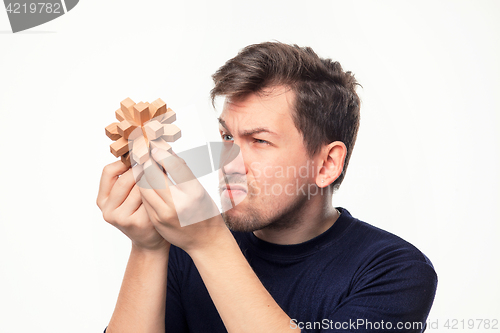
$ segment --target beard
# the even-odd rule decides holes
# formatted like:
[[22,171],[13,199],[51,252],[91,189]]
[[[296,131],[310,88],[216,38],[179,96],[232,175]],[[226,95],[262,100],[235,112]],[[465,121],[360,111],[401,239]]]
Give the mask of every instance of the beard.
[[[302,222],[301,212],[307,201],[307,196],[296,196],[292,202],[277,208],[275,207],[269,207],[264,211],[260,210],[248,203],[245,211],[238,215],[232,211],[233,209],[224,212],[221,214],[226,225],[230,230],[242,232],[251,232],[264,229],[273,230],[277,230],[292,229],[300,225]],[[246,199],[255,197],[250,191]],[[280,199],[275,196],[276,201]],[[266,200],[268,203],[270,200]]]

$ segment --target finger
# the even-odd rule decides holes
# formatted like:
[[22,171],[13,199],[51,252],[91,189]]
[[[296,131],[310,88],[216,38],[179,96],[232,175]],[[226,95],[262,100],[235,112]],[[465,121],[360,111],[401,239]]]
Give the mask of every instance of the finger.
[[164,168],[167,173],[169,174],[176,184],[180,184],[194,179],[196,178],[192,172],[183,159],[174,154],[172,154],[167,151],[156,148],[151,151],[153,159]]
[[[149,217],[148,213],[144,204],[141,201],[141,203],[137,210],[131,215],[131,219],[135,220],[144,221],[143,217],[144,215],[144,214]],[[149,223],[151,223],[150,221]]]
[[155,219],[158,219],[156,212],[148,201],[143,196],[141,203],[142,201],[142,206],[145,210],[150,218],[150,220],[152,216],[154,220]]
[[132,167],[132,170],[136,184],[141,179],[144,173],[144,169],[142,165],[138,163],[136,165]]
[[[167,205],[163,201],[153,190],[148,190],[141,187],[142,203],[146,210],[149,216],[152,221],[160,221],[164,217],[169,215],[167,212],[173,213],[176,210],[172,209]],[[176,215],[171,217],[178,217]],[[161,212],[161,214],[158,213]]]
[[140,191],[138,186],[136,185],[135,184],[129,194],[120,206],[119,208],[122,209],[123,213],[127,216],[131,216],[132,215],[139,209],[142,204],[142,199]]
[[144,175],[138,184],[140,185],[140,191],[142,196],[148,201],[150,205],[156,209],[159,209],[166,204],[171,204],[172,202],[170,187],[174,186],[173,184],[163,172],[157,163],[151,160],[149,160],[144,163]]
[[158,163],[156,163],[151,157],[143,164],[143,170],[144,178],[146,179],[146,183],[150,185],[145,187],[157,190],[165,189],[171,186],[175,186],[172,182],[168,177],[163,171]]
[[129,169],[118,178],[114,184],[111,190],[106,203],[107,208],[111,209],[111,210],[115,209],[121,205],[125,200],[128,196],[131,190],[135,186],[135,181],[131,169]]
[[104,167],[101,177],[100,182],[97,200],[97,204],[100,206],[104,204],[104,202],[108,197],[112,188],[120,175],[124,173],[129,168],[125,164],[120,161],[115,162],[110,164]]

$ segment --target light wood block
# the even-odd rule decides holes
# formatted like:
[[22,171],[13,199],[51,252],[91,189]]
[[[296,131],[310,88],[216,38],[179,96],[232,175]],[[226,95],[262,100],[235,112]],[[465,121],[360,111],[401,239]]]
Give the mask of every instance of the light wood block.
[[167,111],[166,103],[162,100],[159,98],[150,104],[150,113],[151,119],[158,117],[161,115],[165,114]]
[[132,159],[136,162],[140,164],[142,164],[148,160],[149,156],[149,152],[148,145],[145,140],[144,137],[138,137],[133,141],[132,152]]
[[118,121],[120,122],[124,120],[126,120],[125,116],[122,110],[121,109],[117,109],[115,112],[115,116]]
[[160,118],[160,122],[163,124],[169,124],[173,123],[176,119],[176,114],[172,109],[168,108],[166,113],[164,114],[162,118]]
[[115,141],[122,137],[119,133],[117,127],[119,123],[116,122],[109,125],[105,128],[105,132],[108,137],[112,140]]
[[181,131],[176,125],[172,124],[165,124],[164,126],[163,124],[164,129],[164,133],[162,136],[163,139],[168,142],[173,142],[177,140],[181,137]]
[[137,124],[137,125],[141,126],[150,119],[149,109],[149,105],[146,103],[140,102],[135,105],[134,106],[134,118]]
[[127,98],[120,103],[121,107],[121,109],[123,112],[125,119],[130,121],[134,121],[134,108],[135,102],[129,98]]
[[160,138],[158,139],[150,142],[151,149],[157,148],[158,149],[167,151],[170,153],[172,153],[172,148],[163,138]]
[[110,150],[112,154],[116,157],[119,157],[126,153],[129,149],[128,144],[128,140],[122,137],[123,138],[121,138],[114,142],[110,145]]
[[154,140],[160,137],[164,134],[164,128],[162,124],[158,121],[156,120],[152,120],[154,121],[150,121],[144,125],[144,130],[148,140]]
[[130,153],[129,152],[125,153],[125,154],[121,156],[121,161],[128,167],[130,167],[131,166]]
[[123,138],[128,139],[129,139],[131,134],[138,126],[130,121],[126,120],[125,120],[121,122],[120,122],[117,127],[118,132]]

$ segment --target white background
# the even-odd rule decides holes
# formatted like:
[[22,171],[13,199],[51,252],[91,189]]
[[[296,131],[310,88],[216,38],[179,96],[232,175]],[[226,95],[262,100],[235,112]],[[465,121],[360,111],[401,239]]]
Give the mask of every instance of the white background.
[[95,202],[102,167],[116,159],[109,153],[110,140],[104,135],[104,127],[111,122],[122,98],[150,101],[160,97],[177,112],[185,143],[208,138],[213,127],[203,125],[215,118],[208,102],[212,73],[247,44],[273,40],[313,47],[319,55],[340,61],[345,69],[354,72],[362,86],[362,119],[360,132],[345,180],[333,203],[346,208],[355,216],[398,235],[416,245],[432,260],[439,277],[438,292],[428,320],[438,321],[441,332],[446,319],[500,319],[499,220],[500,184],[499,179],[500,1],[255,1],[251,2],[111,1],[84,0],[65,16],[22,33],[11,34],[6,12],[0,9],[0,332],[102,332],[112,313],[130,249],[129,239],[104,221]]

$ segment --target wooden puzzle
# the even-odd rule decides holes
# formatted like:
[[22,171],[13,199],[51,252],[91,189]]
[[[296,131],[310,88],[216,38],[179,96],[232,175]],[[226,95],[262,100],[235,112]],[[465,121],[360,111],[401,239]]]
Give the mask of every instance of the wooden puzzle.
[[111,153],[116,157],[120,157],[123,163],[129,167],[133,163],[137,163],[141,164],[145,163],[150,155],[150,150],[154,148],[162,149],[171,152],[171,147],[168,142],[173,142],[177,140],[181,137],[181,131],[176,125],[172,124],[176,119],[176,113],[165,105],[167,104],[159,98],[150,104],[146,102],[142,102],[136,103],[128,97],[120,103],[120,109],[116,110],[115,114],[116,118],[119,122],[115,122],[109,125],[105,128],[105,133],[110,139],[114,141],[110,146]]

